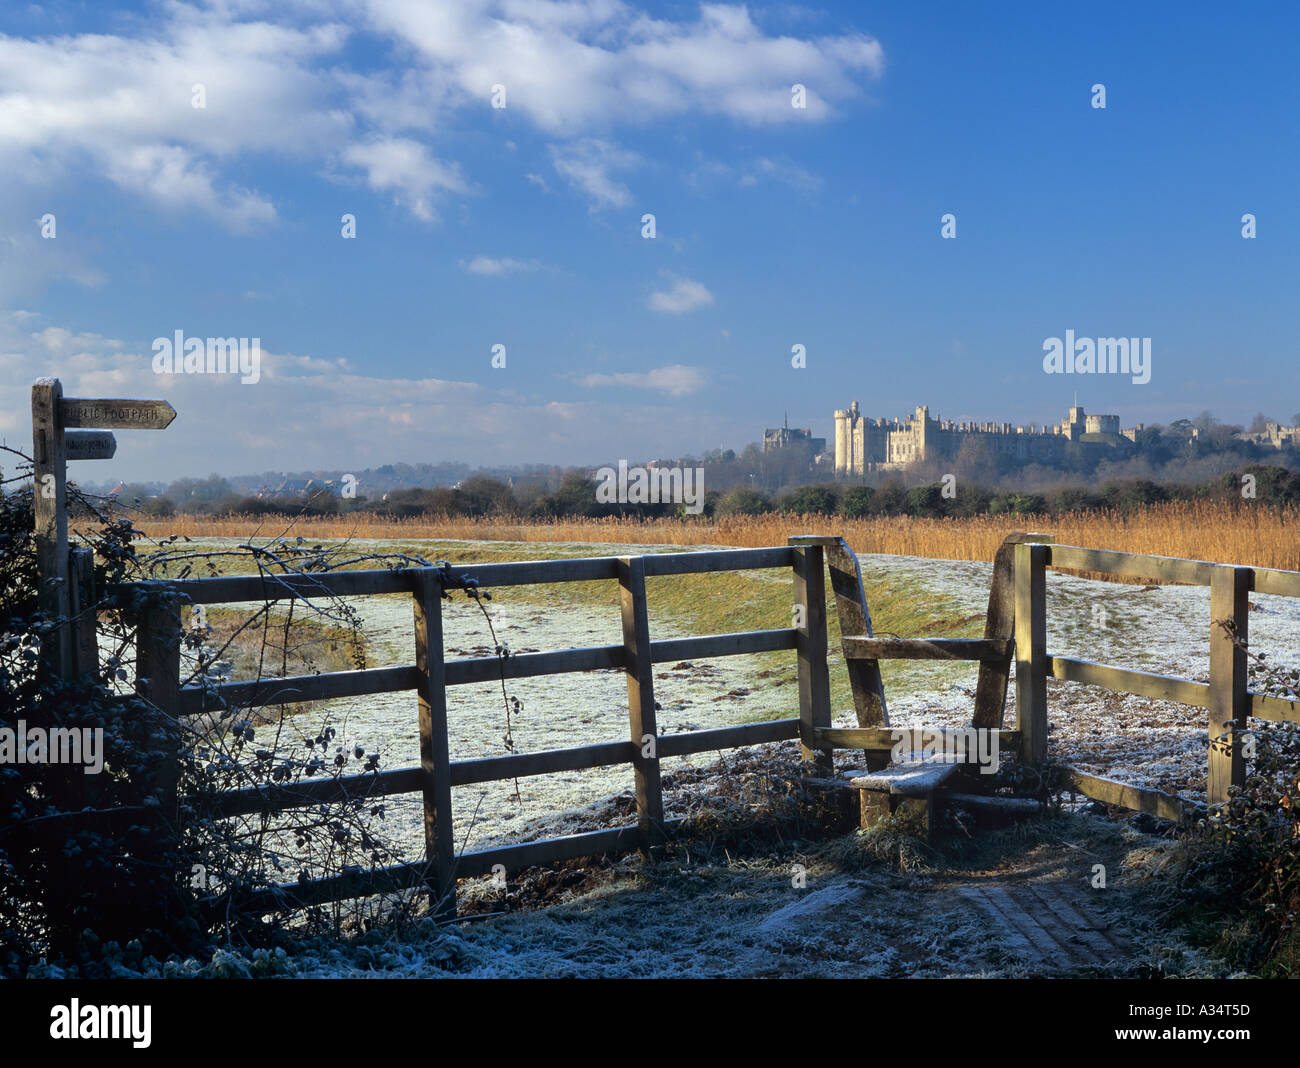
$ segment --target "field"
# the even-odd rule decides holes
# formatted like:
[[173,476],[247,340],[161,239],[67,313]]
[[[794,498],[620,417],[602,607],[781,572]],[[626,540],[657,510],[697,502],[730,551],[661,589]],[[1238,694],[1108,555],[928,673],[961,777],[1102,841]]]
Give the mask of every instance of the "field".
[[163,519],[137,519],[137,526],[152,538],[170,535],[235,538],[275,535],[287,530],[307,538],[440,539],[483,541],[616,543],[648,545],[716,545],[751,547],[784,544],[791,533],[808,532],[842,534],[857,553],[990,561],[1003,537],[1014,530],[1052,533],[1060,544],[1296,570],[1300,569],[1300,508],[1240,502],[1165,502],[1129,514],[1110,510],[1053,515],[995,515],[950,519],[899,517],[848,519],[837,516],[775,514],[695,520],[570,519],[534,520],[497,517],[428,517],[392,519],[366,514],[326,517],[280,517],[180,515]]

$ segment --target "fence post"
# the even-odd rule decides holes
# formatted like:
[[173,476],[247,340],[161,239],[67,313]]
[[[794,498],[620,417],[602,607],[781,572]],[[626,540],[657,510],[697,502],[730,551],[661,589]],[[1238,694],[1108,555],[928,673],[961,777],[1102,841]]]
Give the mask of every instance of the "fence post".
[[[1016,532],[1007,535],[996,551],[994,559],[984,637],[1010,639],[1015,638],[1014,546],[1020,543],[1052,543],[1056,539],[1050,534]],[[980,661],[975,694],[972,727],[998,730],[1003,726],[1011,665],[1011,654],[997,661]]]
[[[97,637],[96,594],[93,569],[94,555],[90,547],[78,546],[71,549],[69,570],[70,600],[70,634],[68,639],[72,661],[69,678],[74,679],[97,675],[99,667]],[[71,774],[66,783],[75,808],[98,805],[101,792],[94,777],[76,771]]]
[[[62,387],[57,378],[41,378],[32,385],[33,467],[33,493],[34,525],[38,573],[38,603],[42,612],[51,619],[70,616],[68,534],[66,500],[66,450],[60,414]],[[42,641],[42,658],[48,670],[62,678],[69,678],[73,672],[73,655],[70,631],[66,624],[50,634],[48,642]]]
[[[180,688],[180,648],[182,628],[179,600],[173,595],[168,594],[146,606],[140,613],[137,627],[136,692],[158,708],[165,718],[175,718]],[[171,741],[164,736],[162,743],[166,750],[159,772],[159,798],[162,808],[162,816],[167,826],[176,827],[179,768],[178,755],[171,746]]]
[[634,773],[639,835],[642,852],[648,855],[651,846],[664,838],[662,793],[657,745],[657,729],[645,583],[645,562],[642,556],[619,558],[620,601]]
[[71,550],[70,581],[72,602],[71,607],[73,638],[73,674],[77,677],[98,673],[98,659],[96,593],[93,568],[94,560],[93,549],[78,545]]
[[[123,903],[125,914],[137,916],[127,925],[144,928],[169,926],[174,908],[178,918],[181,906],[175,893],[176,881],[167,877],[166,858],[176,845],[179,831],[179,735],[164,722],[155,737],[160,757],[156,774],[158,808],[151,840],[140,849],[144,881],[153,886],[153,893],[143,895],[143,899]],[[138,616],[136,636],[136,692],[158,709],[161,720],[175,721],[180,687],[180,652],[182,631],[179,598],[160,585],[162,592],[151,591],[145,607]],[[151,867],[158,883],[152,883],[147,874]]]
[[1046,604],[1045,571],[1048,548],[1041,544],[1018,543],[1014,551],[1014,578],[1017,729],[1020,733],[1020,759],[1026,766],[1037,767],[1046,760],[1047,746],[1046,642]]
[[1248,641],[1249,592],[1253,576],[1250,567],[1216,566],[1211,573],[1211,622],[1210,645],[1209,749],[1207,775],[1207,803],[1213,806],[1227,801],[1230,785],[1239,787],[1245,783],[1245,763],[1241,747],[1241,733],[1246,728],[1250,710],[1246,652],[1220,624],[1227,621],[1235,624],[1236,636],[1243,645]]
[[815,764],[817,775],[828,777],[833,774],[833,751],[815,745],[815,730],[831,726],[830,684],[827,659],[828,641],[823,563],[824,551],[822,545],[799,545],[794,547],[794,576],[795,610],[801,618],[796,620],[797,642],[801,748],[802,758]]
[[456,894],[454,839],[452,819],[442,614],[442,588],[440,580],[431,567],[415,571],[414,614],[416,666],[420,676],[418,689],[420,753],[423,782],[424,823],[427,861],[435,915],[441,918],[455,918],[457,905]]

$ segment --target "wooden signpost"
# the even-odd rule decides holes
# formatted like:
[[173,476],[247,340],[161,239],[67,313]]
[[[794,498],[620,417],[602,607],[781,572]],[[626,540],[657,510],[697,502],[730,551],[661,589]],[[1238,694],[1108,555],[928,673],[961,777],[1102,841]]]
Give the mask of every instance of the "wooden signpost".
[[[53,377],[36,380],[32,388],[35,536],[40,580],[39,605],[48,617],[72,618],[74,604],[82,601],[72,591],[66,492],[66,461],[111,458],[116,452],[116,439],[107,429],[165,429],[177,415],[169,402],[158,400],[63,398],[61,382]],[[64,678],[74,677],[85,658],[77,656],[77,643],[68,627],[58,629],[46,662]]]
[[64,438],[66,459],[111,459],[116,452],[116,440],[114,435],[106,431],[87,431],[74,430],[65,432]]

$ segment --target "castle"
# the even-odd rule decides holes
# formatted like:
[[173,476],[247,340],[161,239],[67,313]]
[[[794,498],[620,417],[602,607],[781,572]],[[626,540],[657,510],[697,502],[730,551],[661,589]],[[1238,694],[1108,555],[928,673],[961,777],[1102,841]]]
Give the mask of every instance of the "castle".
[[1067,417],[1058,424],[1039,427],[989,422],[959,422],[930,418],[928,406],[920,406],[904,420],[870,419],[861,414],[856,400],[849,409],[835,411],[835,475],[861,475],[870,471],[894,470],[932,458],[954,458],[965,441],[985,441],[995,453],[1009,455],[1022,462],[1057,463],[1065,454],[1066,443],[1087,440],[1113,445],[1135,440],[1143,425],[1121,430],[1118,415],[1103,414],[1089,415],[1078,404],[1070,408]]
[[1261,433],[1242,433],[1237,437],[1262,445],[1268,445],[1280,450],[1290,446],[1300,445],[1300,426],[1287,426],[1269,420],[1265,425],[1265,430]]
[[789,428],[787,417],[782,428],[769,428],[764,430],[762,448],[763,452],[775,451],[797,442],[805,442],[811,445],[814,456],[820,457],[826,450],[826,438],[813,438],[810,428]]

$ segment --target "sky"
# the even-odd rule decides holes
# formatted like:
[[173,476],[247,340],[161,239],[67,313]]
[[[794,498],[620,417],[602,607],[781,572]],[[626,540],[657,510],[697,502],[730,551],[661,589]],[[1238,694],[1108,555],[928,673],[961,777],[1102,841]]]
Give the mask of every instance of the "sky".
[[[167,397],[180,415],[167,431],[118,431],[118,456],[72,478],[162,480],[191,475],[363,468],[390,462],[599,464],[740,448],[783,420],[831,437],[834,411],[856,400],[868,416],[902,417],[922,403],[942,418],[1055,423],[1073,401],[1133,426],[1212,412],[1233,423],[1300,412],[1295,306],[1300,215],[1295,5],[1083,3],[634,4],[611,0],[421,3],[396,0],[298,0],[115,4],[0,5],[0,437],[30,448],[30,382],[55,375],[71,397]],[[1151,338],[1151,376],[1045,373],[1044,341],[1064,335]],[[259,376],[156,372],[156,341],[183,336],[259,339]]]

